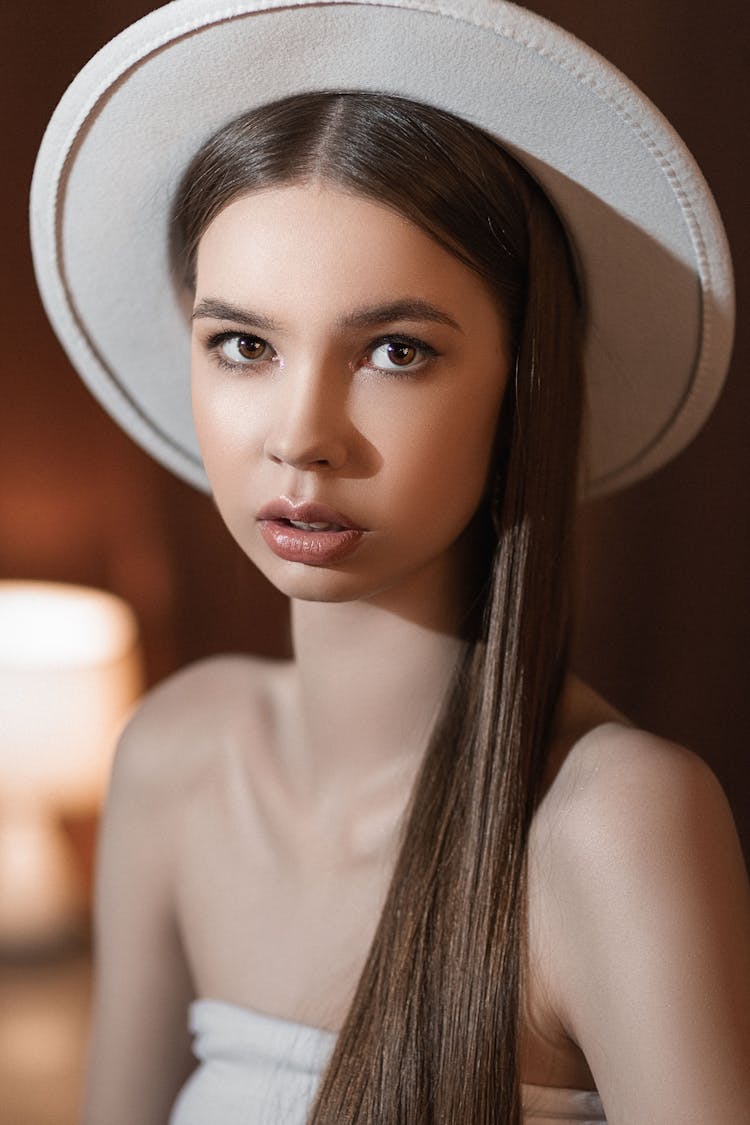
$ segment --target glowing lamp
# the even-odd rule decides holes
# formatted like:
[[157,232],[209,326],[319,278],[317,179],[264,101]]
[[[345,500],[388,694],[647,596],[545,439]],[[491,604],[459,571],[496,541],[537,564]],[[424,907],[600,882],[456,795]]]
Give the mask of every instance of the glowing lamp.
[[103,795],[117,733],[141,689],[141,667],[136,620],[127,605],[113,595],[92,589],[48,583],[0,581],[0,947],[19,949],[49,945],[75,931],[80,921],[82,890],[59,820],[60,816],[82,816],[95,812]]

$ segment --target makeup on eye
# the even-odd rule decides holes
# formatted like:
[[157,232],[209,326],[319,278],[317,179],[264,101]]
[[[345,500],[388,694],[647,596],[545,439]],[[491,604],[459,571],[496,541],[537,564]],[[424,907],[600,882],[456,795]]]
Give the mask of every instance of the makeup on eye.
[[385,372],[410,372],[423,369],[431,360],[437,358],[439,354],[435,348],[420,339],[402,334],[389,334],[371,343],[366,353],[371,362],[361,365]]
[[[407,374],[421,370],[440,354],[436,348],[419,338],[403,333],[388,333],[370,342],[354,365],[355,369],[363,368],[386,373],[402,373]],[[232,370],[243,369],[268,363],[281,364],[281,357],[267,340],[253,333],[226,330],[212,335],[206,340],[205,348],[219,366]]]
[[270,344],[260,336],[245,332],[224,331],[213,335],[206,341],[206,348],[220,366],[231,369],[246,367],[262,363],[278,361],[279,357]]

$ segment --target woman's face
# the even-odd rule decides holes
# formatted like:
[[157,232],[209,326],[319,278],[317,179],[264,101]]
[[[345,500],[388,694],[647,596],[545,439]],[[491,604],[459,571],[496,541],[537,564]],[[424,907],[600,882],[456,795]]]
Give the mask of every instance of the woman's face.
[[237,542],[266,576],[287,595],[303,599],[338,601],[380,597],[409,581],[452,577],[461,558],[457,542],[475,513],[483,492],[509,364],[506,325],[492,294],[477,276],[407,219],[375,202],[317,182],[261,191],[238,199],[221,211],[204,233],[198,249],[192,354],[193,407],[199,442],[217,506]]

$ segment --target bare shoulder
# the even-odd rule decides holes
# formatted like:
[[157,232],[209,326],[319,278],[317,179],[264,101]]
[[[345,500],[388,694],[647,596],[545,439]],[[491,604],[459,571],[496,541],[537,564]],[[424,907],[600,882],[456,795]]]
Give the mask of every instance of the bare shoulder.
[[113,786],[138,790],[141,796],[152,795],[159,800],[200,781],[205,770],[214,767],[225,746],[234,742],[237,734],[246,735],[245,742],[251,748],[266,725],[287,666],[282,662],[247,656],[222,655],[196,662],[166,679],[143,698],[121,735],[116,753],[113,774]]
[[[723,788],[705,762],[684,747],[606,716],[571,741],[543,798],[533,828],[530,852],[530,893],[534,963],[543,965],[548,1017],[583,1051],[612,1120],[666,1120],[666,1106],[680,1107],[680,1121],[729,1120],[748,1094],[746,1062],[750,1039],[750,886],[734,822]],[[726,1108],[727,1116],[711,1117],[711,1106]],[[664,1061],[668,1043],[671,1070],[665,1080]]]
[[557,756],[553,751],[554,769],[533,829],[539,845],[551,844],[555,880],[568,879],[579,881],[595,874],[622,882],[630,873],[637,878],[644,864],[652,870],[655,856],[674,857],[677,868],[688,844],[696,848],[709,839],[731,841],[737,836],[725,793],[712,770],[699,756],[679,744],[637,728],[583,684],[575,682],[568,688],[571,702],[559,727]]
[[713,771],[699,756],[679,744],[611,718],[589,729],[571,745],[543,801],[542,830],[555,835],[559,862],[573,861],[575,866],[611,864],[628,857],[634,864],[642,854],[653,858],[653,846],[674,845],[677,835],[700,835],[733,825],[726,797]]
[[[222,778],[234,731],[249,734],[242,744],[255,745],[254,735],[262,730],[264,707],[275,682],[276,668],[269,662],[241,657],[221,657],[200,662],[169,678],[145,697],[120,738],[99,839],[96,893],[96,988],[85,1122],[165,1121],[178,1091],[193,1066],[185,1012],[196,988],[179,917],[179,885],[186,840],[194,845],[216,836],[216,820],[201,815],[212,802],[196,799],[216,790],[211,784]],[[139,1109],[133,1112],[134,1089]],[[198,830],[205,821],[203,838]]]

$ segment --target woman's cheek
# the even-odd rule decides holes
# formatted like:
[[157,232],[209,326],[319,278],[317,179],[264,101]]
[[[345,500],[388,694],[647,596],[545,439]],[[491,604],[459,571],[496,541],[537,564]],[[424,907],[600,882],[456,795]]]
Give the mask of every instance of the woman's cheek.
[[404,444],[410,450],[408,459],[392,466],[390,491],[392,504],[405,515],[430,520],[430,526],[436,530],[445,526],[445,534],[458,534],[469,521],[478,507],[484,492],[492,441],[476,441],[472,432],[465,431],[462,426],[436,422],[417,434],[412,427]]
[[247,394],[242,395],[228,382],[215,381],[207,383],[204,379],[197,378],[193,384],[193,415],[197,438],[206,469],[210,478],[212,471],[223,475],[233,469],[240,472],[257,450],[262,426],[263,404],[259,402],[249,402]]

